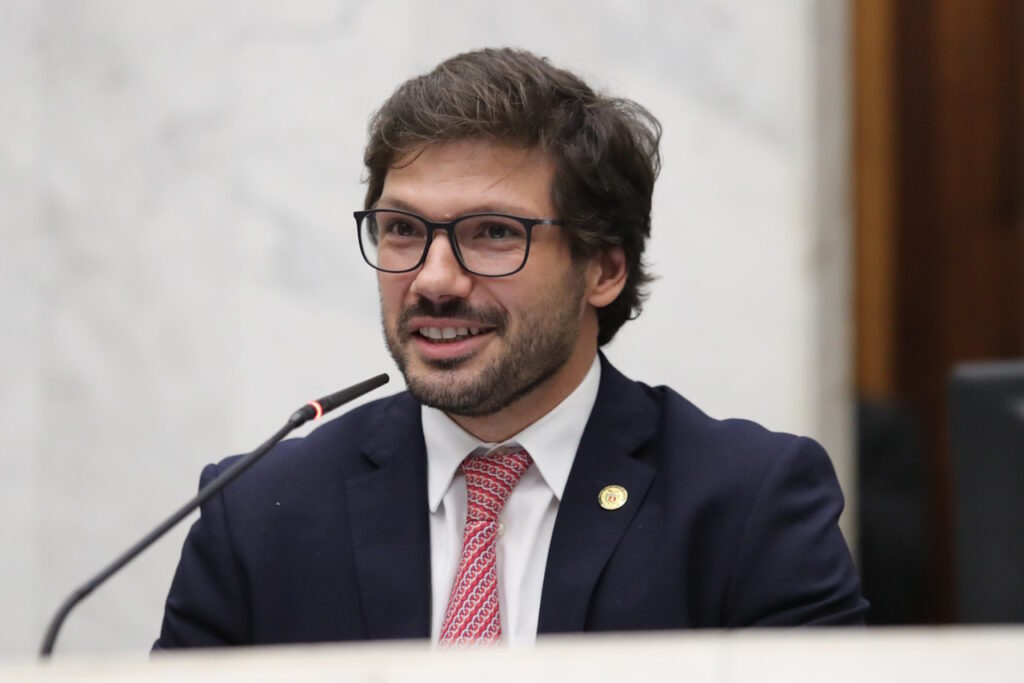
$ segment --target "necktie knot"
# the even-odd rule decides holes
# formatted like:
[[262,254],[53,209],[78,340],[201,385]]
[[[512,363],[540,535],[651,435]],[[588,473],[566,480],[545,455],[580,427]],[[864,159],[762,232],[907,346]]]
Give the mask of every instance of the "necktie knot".
[[497,522],[504,506],[510,494],[532,462],[531,458],[524,449],[519,450],[468,456],[463,462],[461,468],[467,482],[467,522]]

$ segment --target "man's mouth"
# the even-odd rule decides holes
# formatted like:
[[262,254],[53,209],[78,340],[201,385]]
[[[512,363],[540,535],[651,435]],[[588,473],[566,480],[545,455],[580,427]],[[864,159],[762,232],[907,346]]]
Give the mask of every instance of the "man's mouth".
[[452,342],[486,333],[491,331],[491,329],[479,327],[422,327],[415,331],[421,336],[433,342]]

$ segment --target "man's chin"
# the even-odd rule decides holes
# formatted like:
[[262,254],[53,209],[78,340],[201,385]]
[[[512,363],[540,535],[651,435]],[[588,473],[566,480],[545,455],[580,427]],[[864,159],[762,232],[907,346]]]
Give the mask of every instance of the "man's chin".
[[454,389],[459,388],[467,388],[479,383],[487,370],[487,364],[477,355],[466,355],[443,358],[425,358],[418,356],[412,357],[404,369],[405,377],[407,384],[411,381],[422,386]]
[[469,381],[459,381],[454,377],[442,377],[422,375],[406,376],[406,382],[409,392],[421,403],[453,415],[468,416],[479,416],[495,412],[494,408],[488,405],[489,387]]

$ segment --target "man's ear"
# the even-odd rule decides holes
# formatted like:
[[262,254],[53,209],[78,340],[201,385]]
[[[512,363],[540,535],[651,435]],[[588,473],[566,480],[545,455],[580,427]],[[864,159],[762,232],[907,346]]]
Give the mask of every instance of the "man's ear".
[[624,251],[621,246],[612,246],[604,249],[599,253],[593,256],[588,266],[588,303],[597,308],[601,308],[610,304],[618,297],[625,285],[628,272]]

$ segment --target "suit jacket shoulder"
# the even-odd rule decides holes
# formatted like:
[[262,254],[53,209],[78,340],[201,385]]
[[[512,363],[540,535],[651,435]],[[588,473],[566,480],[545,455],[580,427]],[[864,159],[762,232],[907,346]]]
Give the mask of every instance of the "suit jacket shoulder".
[[[201,516],[189,532],[168,597],[161,634],[154,648],[191,647],[429,636],[429,544],[424,449],[418,403],[405,392],[363,405],[319,427],[305,437],[283,441],[235,482],[202,506]],[[204,469],[200,485],[206,485],[234,462],[233,457]]]
[[[602,358],[602,384],[560,506],[550,550],[539,624],[542,631],[616,630],[773,625],[862,623],[867,604],[861,597],[859,580],[837,522],[844,502],[831,463],[824,451],[814,440],[771,431],[746,420],[714,420],[671,389],[630,381]],[[624,507],[605,511],[597,499],[604,485],[622,485],[629,493]]]

